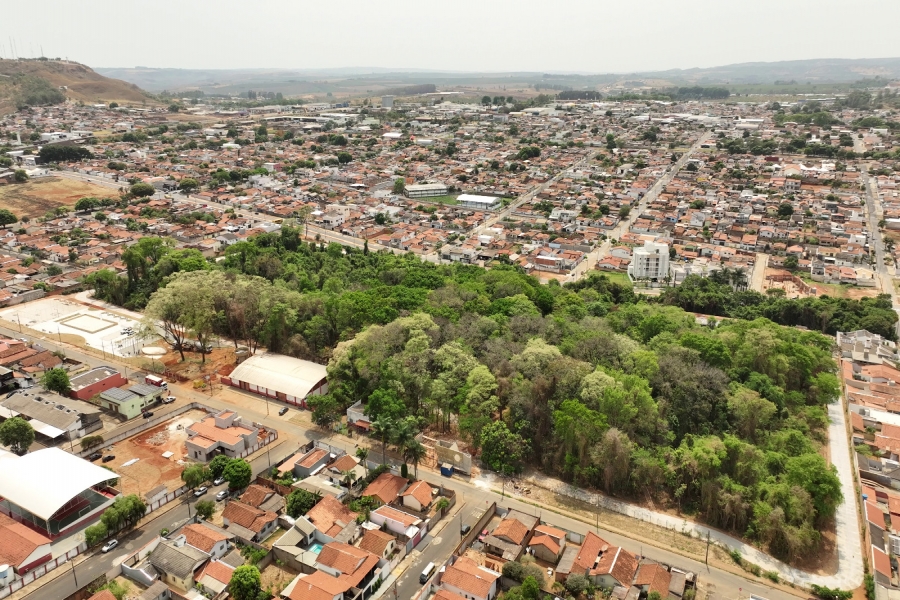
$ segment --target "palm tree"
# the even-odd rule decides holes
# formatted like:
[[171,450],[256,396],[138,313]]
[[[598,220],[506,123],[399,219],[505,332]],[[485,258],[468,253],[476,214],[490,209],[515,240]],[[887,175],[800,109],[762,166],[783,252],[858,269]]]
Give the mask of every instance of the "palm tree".
[[372,430],[381,440],[382,444],[382,464],[386,464],[386,448],[388,440],[391,436],[396,425],[393,419],[383,416],[370,423]]
[[369,454],[369,448],[365,447],[358,447],[356,450],[355,455],[363,464],[367,478],[368,475],[367,458]]
[[411,462],[414,467],[414,476],[417,480],[417,470],[419,462],[426,456],[427,451],[424,445],[414,438],[405,446],[403,452],[403,457],[405,462]]
[[347,488],[350,489],[354,481],[355,477],[355,472],[352,470],[343,470],[341,473],[342,479],[346,485]]

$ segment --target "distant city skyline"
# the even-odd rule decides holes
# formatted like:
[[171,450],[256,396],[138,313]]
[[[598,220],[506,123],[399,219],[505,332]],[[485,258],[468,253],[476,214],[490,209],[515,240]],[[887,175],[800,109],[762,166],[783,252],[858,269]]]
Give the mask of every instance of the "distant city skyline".
[[499,1],[457,0],[451,3],[405,0],[377,3],[349,0],[339,4],[265,0],[250,4],[233,0],[158,0],[152,3],[99,0],[80,2],[49,0],[35,4],[13,3],[6,7],[0,30],[0,53],[4,58],[42,56],[67,58],[95,67],[134,67],[210,69],[268,68],[328,69],[353,67],[480,72],[533,71],[616,73],[711,67],[735,63],[832,58],[883,58],[900,56],[900,47],[892,34],[866,35],[852,16],[875,15],[880,23],[900,20],[900,3],[873,0],[800,2],[796,0],[689,0],[677,3],[666,0],[646,0],[636,9],[632,3],[607,0],[574,0],[536,5]]

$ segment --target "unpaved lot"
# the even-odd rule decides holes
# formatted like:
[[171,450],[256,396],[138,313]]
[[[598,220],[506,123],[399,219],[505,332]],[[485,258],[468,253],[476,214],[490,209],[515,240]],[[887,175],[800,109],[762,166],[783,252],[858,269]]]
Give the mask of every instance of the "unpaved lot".
[[[115,455],[115,459],[105,464],[121,475],[120,486],[123,492],[145,494],[150,490],[164,483],[169,491],[177,489],[183,484],[180,478],[183,467],[182,460],[185,454],[186,427],[206,416],[206,412],[201,410],[191,410],[126,440],[116,443],[111,451],[103,453]],[[167,459],[161,455],[169,450],[174,455]],[[133,459],[140,460],[125,467],[121,465]]]
[[0,185],[0,208],[8,209],[18,217],[27,216],[33,218],[39,217],[60,206],[72,207],[80,199],[84,197],[107,198],[117,198],[117,193],[114,189],[82,181],[56,177],[46,177],[33,180],[23,184]]

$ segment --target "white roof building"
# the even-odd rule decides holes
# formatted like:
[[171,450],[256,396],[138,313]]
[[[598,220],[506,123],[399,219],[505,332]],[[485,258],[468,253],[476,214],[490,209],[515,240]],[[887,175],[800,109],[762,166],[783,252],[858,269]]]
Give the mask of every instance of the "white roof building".
[[500,205],[500,199],[497,197],[468,194],[462,194],[457,197],[457,201],[460,206],[479,209],[494,209]]
[[250,357],[239,365],[226,380],[234,386],[292,404],[306,406],[305,400],[308,395],[319,395],[327,393],[327,371],[325,366],[308,361],[274,353],[266,353]]
[[113,500],[115,495],[100,493],[92,488],[118,477],[116,473],[57,448],[46,448],[20,456],[7,452],[0,453],[0,471],[3,475],[0,479],[0,506],[18,520],[32,523],[54,536],[63,534],[98,517]]

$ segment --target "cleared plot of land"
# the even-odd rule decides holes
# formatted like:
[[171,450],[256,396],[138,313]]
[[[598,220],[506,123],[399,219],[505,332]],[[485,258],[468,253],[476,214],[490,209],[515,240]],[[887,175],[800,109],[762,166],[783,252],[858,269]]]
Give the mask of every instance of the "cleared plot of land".
[[19,217],[25,216],[33,218],[41,216],[60,206],[72,207],[80,198],[87,197],[105,198],[116,196],[115,190],[97,185],[81,181],[55,177],[47,177],[33,180],[27,183],[0,186],[0,208],[8,209]]
[[[180,476],[184,465],[179,463],[186,453],[185,442],[187,438],[186,427],[207,415],[203,410],[191,410],[126,440],[116,443],[112,449],[108,451],[104,448],[104,454],[114,454],[115,460],[105,464],[121,475],[120,488],[126,493],[137,493],[144,494],[162,483],[170,492],[183,485]],[[172,458],[165,458],[161,455],[168,451],[174,452]],[[139,459],[134,463],[122,468],[122,464],[134,459]]]

